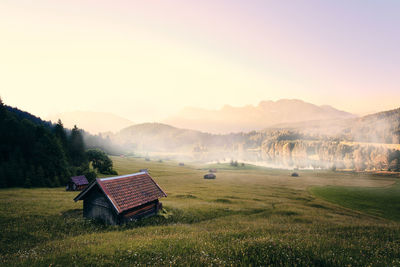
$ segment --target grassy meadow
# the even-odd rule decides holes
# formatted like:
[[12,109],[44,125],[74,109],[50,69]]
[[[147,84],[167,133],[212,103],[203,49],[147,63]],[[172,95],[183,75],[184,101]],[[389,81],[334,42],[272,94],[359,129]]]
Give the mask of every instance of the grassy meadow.
[[0,266],[42,266],[99,265],[125,266],[146,265],[151,266],[190,265],[225,266],[229,265],[274,266],[400,266],[399,183],[398,178],[359,173],[343,173],[327,171],[298,171],[301,177],[290,177],[290,171],[247,166],[236,168],[224,164],[211,166],[218,169],[216,180],[206,180],[202,178],[210,166],[194,165],[178,166],[177,162],[146,161],[142,159],[113,157],[114,165],[119,174],[133,173],[143,168],[149,168],[151,175],[169,196],[161,200],[165,210],[157,216],[121,226],[108,226],[82,218],[82,202],[73,202],[76,192],[66,192],[64,188],[0,189]]
[[397,182],[395,185],[378,188],[358,187],[329,186],[321,187],[315,187],[311,189],[314,194],[329,201],[349,208],[359,210],[374,215],[383,217],[391,220],[400,221],[400,183]]

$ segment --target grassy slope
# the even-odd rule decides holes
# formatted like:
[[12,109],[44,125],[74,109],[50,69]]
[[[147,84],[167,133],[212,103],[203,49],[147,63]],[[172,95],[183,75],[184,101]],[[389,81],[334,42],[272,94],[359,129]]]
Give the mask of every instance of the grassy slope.
[[5,266],[16,265],[121,265],[231,265],[288,265],[293,266],[328,265],[400,265],[400,225],[396,222],[377,218],[347,210],[314,197],[306,189],[311,186],[341,185],[346,186],[388,186],[394,182],[394,178],[378,178],[366,175],[323,172],[300,171],[301,178],[291,178],[288,171],[263,169],[219,170],[215,181],[201,179],[208,166],[188,166],[180,167],[174,162],[149,162],[139,159],[113,158],[116,169],[122,174],[131,173],[143,168],[149,168],[152,175],[168,194],[162,201],[168,213],[124,226],[105,226],[82,218],[82,202],[75,203],[71,200],[77,193],[65,192],[63,188],[47,189],[12,189],[0,190],[0,263]]
[[317,196],[323,198],[328,201],[353,209],[359,210],[371,214],[393,220],[400,221],[400,183],[396,183],[396,185],[388,187],[380,188],[350,187],[335,186],[317,187],[312,188],[311,191]]

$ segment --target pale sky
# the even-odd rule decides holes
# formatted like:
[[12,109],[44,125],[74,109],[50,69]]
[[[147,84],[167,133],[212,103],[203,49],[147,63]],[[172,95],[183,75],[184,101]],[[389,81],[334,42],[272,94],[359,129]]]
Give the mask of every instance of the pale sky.
[[228,104],[235,106],[256,105],[262,100],[277,100],[283,98],[296,98],[319,105],[328,104],[340,109],[355,113],[362,113],[392,109],[400,106],[400,1],[394,0],[306,0],[288,1],[244,0],[176,0],[142,1],[28,0],[2,0],[0,4],[0,95],[6,104],[18,107],[41,117],[60,112],[77,110],[111,112],[137,122],[161,120],[186,106],[216,109]]

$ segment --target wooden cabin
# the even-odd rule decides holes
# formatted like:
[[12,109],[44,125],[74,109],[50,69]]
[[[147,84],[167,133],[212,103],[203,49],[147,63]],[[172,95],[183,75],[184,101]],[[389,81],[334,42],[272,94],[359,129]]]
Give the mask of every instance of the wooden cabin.
[[154,215],[162,208],[159,198],[168,196],[146,171],[132,174],[107,178],[98,178],[93,182],[73,200],[78,201],[83,199],[83,216],[87,218],[100,220],[108,224],[116,225]]
[[89,183],[87,179],[84,175],[80,175],[82,176],[77,176],[71,177],[69,182],[68,182],[66,187],[66,191],[80,191],[84,189],[88,186]]

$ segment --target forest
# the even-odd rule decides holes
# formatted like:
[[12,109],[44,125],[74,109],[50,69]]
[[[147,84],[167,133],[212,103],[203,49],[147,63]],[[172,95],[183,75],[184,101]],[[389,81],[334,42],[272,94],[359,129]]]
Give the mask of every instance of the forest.
[[[61,121],[54,125],[19,109],[7,106],[0,100],[0,187],[55,187],[65,185],[69,178],[76,175],[86,175],[89,180],[96,178],[96,171],[105,174],[116,174],[112,167],[112,162],[104,152],[100,150],[86,150],[92,147],[86,145],[84,139],[84,132],[75,126],[72,130],[65,129]],[[90,162],[95,163],[91,165],[96,169],[90,168]]]

